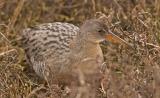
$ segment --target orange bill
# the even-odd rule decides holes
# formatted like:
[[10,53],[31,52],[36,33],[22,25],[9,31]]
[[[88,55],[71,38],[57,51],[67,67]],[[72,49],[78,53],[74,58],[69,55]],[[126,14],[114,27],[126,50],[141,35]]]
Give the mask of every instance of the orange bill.
[[106,40],[111,42],[114,43],[121,43],[119,39],[119,38],[116,37],[111,34],[107,34],[106,36]]
[[129,45],[130,46],[127,42],[116,35],[110,31],[109,30],[109,34],[106,35],[106,40],[112,42],[112,43],[116,43],[125,45]]

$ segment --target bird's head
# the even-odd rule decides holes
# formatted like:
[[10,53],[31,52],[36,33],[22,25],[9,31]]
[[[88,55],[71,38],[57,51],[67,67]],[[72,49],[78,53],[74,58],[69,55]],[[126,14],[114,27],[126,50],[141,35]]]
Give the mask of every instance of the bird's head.
[[105,35],[107,34],[106,29],[106,25],[97,19],[93,19],[85,21],[81,27],[81,32],[86,39],[86,40],[98,43],[105,40]]
[[88,20],[83,23],[80,29],[82,37],[83,38],[84,38],[88,41],[96,43],[99,43],[105,40],[108,41],[115,43],[121,43],[126,44],[126,42],[122,39],[116,35],[112,32],[111,31],[106,24],[105,20],[106,19],[102,17],[102,18]]

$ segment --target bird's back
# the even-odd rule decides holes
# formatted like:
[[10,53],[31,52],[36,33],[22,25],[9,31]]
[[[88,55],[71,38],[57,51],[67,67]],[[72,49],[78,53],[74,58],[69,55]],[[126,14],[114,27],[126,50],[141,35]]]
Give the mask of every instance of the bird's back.
[[23,47],[25,50],[27,58],[27,60],[39,76],[44,77],[44,73],[45,75],[47,71],[45,71],[51,69],[46,67],[51,66],[52,66],[52,71],[55,72],[59,71],[59,70],[69,62],[67,58],[67,57],[70,52],[70,48],[69,46],[79,31],[79,29],[78,27],[68,23],[54,22],[56,23],[47,23],[39,25],[36,26],[31,28],[25,29],[22,33],[22,43]]

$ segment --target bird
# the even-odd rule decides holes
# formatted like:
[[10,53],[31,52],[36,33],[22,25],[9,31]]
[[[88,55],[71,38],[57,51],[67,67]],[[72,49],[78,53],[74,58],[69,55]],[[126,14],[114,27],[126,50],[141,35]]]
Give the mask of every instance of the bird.
[[110,40],[110,38],[112,42],[114,38],[117,42],[125,42],[121,38],[117,36],[112,32],[109,29],[105,21],[106,17],[102,17],[98,18],[95,18],[84,21],[80,27],[74,25],[70,23],[61,22],[45,23],[40,24],[33,27],[24,29],[21,33],[22,39],[22,47],[24,48],[26,55],[26,59],[28,63],[39,77],[45,80],[51,81],[58,77],[58,75],[64,76],[70,74],[74,76],[78,77],[79,83],[83,85],[87,80],[90,75],[95,76],[96,73],[100,73],[100,69],[104,63],[104,60],[102,51],[99,43],[106,40]]

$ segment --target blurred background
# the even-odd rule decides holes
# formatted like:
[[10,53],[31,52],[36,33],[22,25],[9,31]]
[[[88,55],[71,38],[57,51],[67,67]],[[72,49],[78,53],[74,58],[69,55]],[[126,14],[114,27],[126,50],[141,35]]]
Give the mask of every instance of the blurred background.
[[[89,19],[94,17],[96,12],[101,12],[105,14],[110,17],[108,23],[109,26],[113,27],[112,31],[113,31],[122,38],[130,44],[132,44],[135,48],[131,48],[120,45],[115,44],[111,44],[107,42],[101,45],[104,53],[104,57],[107,64],[107,69],[106,76],[107,78],[104,83],[104,91],[99,92],[99,98],[160,98],[160,42],[160,0],[0,0],[0,98],[46,98],[39,94],[42,97],[37,97],[36,93],[41,87],[41,81],[35,76],[34,72],[29,69],[28,65],[23,62],[25,54],[20,46],[19,48],[20,40],[19,42],[20,36],[19,35],[23,29],[42,23],[55,22],[55,21],[66,22],[72,23],[78,26],[82,24],[84,20]],[[65,93],[56,86],[55,89],[53,98],[71,98],[73,97],[68,97]]]

